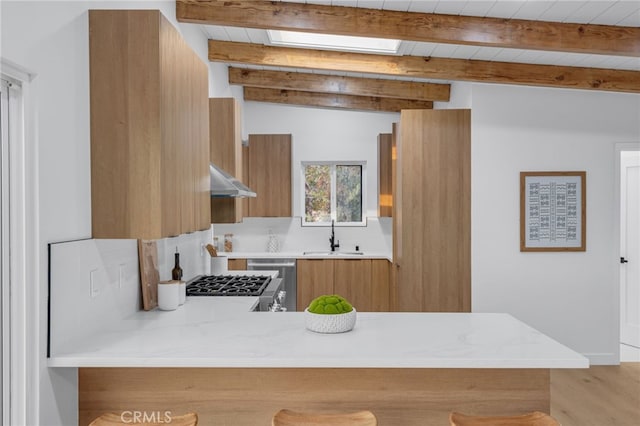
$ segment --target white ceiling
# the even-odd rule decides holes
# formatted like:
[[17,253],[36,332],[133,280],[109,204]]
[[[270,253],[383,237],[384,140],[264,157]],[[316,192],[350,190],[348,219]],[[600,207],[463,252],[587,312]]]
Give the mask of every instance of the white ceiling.
[[[449,0],[432,1],[422,0],[282,0],[292,2],[370,8],[389,10],[514,19],[539,20],[543,21],[640,27],[640,0],[623,0],[609,1],[595,0],[585,1],[563,0],[554,1],[534,0],[469,0],[465,1]],[[506,62],[513,62],[633,70],[640,71],[640,58],[621,56],[586,54],[458,45],[450,44],[403,41],[398,52],[403,55],[424,56]],[[203,25],[202,29],[210,39],[250,43],[269,44],[269,40],[265,30],[233,27]],[[260,69],[276,69],[289,71],[293,69],[266,67],[250,67]],[[335,74],[355,76],[365,76],[357,73],[330,73]],[[425,79],[407,79],[411,80],[430,81]],[[309,72],[309,70],[297,70],[301,72]]]

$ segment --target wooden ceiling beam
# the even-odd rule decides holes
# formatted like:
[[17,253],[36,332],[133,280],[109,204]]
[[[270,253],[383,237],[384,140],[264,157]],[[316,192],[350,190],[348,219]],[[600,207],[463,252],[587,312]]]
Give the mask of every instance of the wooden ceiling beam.
[[266,46],[257,44],[209,40],[209,60],[217,62],[338,71],[448,80],[524,85],[637,93],[640,92],[640,71],[634,71],[531,64],[406,56],[379,55],[332,51]]
[[350,7],[268,1],[176,0],[176,14],[178,21],[205,24],[347,35],[399,39],[426,42],[569,52],[588,54],[601,54],[640,57],[640,27],[630,27],[494,18],[407,12]]
[[429,101],[421,101],[409,99],[400,99],[376,97],[309,92],[252,87],[244,87],[244,100],[307,106],[317,107],[386,112],[399,112],[404,109],[433,109],[433,102]]
[[426,101],[449,101],[450,91],[450,84],[425,83],[385,79],[364,78],[317,74],[248,69],[229,67],[229,83],[245,86],[290,90],[378,97],[389,98],[410,99]]

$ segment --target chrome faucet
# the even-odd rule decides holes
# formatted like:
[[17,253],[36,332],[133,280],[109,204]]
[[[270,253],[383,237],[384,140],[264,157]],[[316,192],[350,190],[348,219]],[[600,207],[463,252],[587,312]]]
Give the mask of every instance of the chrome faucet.
[[333,252],[335,252],[336,248],[340,248],[339,241],[336,243],[335,237],[334,224],[334,220],[332,220],[331,229],[331,236],[329,239],[330,244],[332,253]]

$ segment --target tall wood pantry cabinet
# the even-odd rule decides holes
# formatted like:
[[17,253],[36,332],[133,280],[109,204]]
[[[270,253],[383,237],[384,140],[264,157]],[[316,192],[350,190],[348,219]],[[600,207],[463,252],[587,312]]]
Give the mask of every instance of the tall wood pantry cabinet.
[[394,129],[397,159],[393,167],[394,172],[393,235],[393,261],[392,308],[401,311],[453,312],[469,312],[471,307],[471,195],[470,110],[402,110],[399,129]]
[[175,28],[156,10],[89,10],[92,221],[93,238],[131,238],[156,239],[210,228],[208,89],[208,67],[190,48]]

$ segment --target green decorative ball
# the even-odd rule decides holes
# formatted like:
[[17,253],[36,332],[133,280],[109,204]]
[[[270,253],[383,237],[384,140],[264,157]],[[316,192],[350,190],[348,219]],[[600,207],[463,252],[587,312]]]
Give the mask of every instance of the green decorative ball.
[[323,295],[313,299],[308,308],[309,312],[317,314],[341,314],[350,312],[354,309],[351,304],[339,295]]

